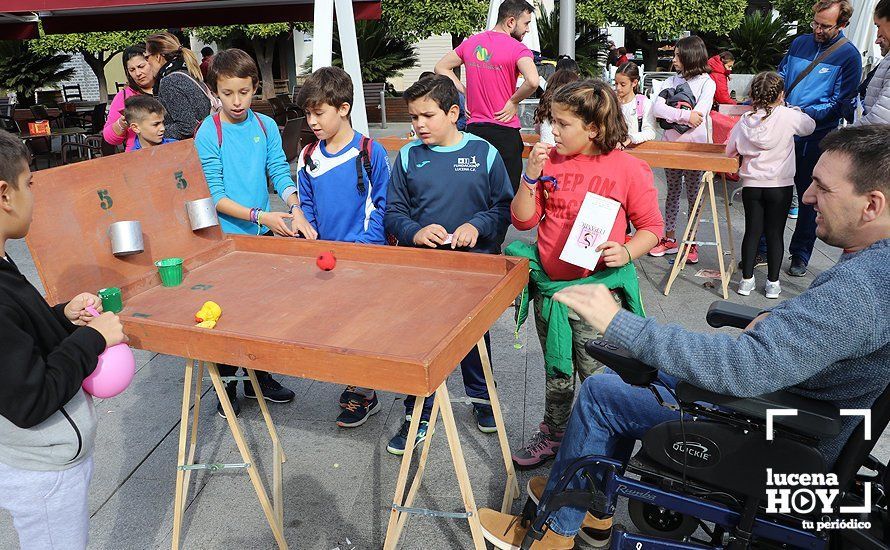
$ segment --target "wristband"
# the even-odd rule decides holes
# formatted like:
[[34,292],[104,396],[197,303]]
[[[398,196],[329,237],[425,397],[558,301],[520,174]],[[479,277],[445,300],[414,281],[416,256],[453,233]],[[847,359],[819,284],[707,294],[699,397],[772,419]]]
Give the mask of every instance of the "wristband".
[[525,172],[522,173],[522,178],[525,183],[529,185],[535,185],[539,182],[541,178],[533,179],[527,176]]
[[629,250],[626,245],[622,245],[623,249],[624,248],[628,255],[628,262],[626,263],[631,263],[633,260],[632,256]]
[[295,203],[289,207],[288,213],[292,215],[295,209],[299,209],[300,208],[300,204],[299,203]]
[[257,209],[256,219],[257,229],[257,235],[259,235],[262,233],[261,214],[264,212],[260,209]]

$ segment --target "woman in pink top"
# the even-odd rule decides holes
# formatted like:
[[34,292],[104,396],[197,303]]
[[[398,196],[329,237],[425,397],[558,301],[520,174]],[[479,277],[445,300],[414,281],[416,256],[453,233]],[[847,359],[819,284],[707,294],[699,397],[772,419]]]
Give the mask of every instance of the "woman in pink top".
[[[671,129],[665,131],[663,139],[667,141],[705,143],[709,142],[707,120],[713,104],[716,86],[710,75],[706,46],[699,36],[690,36],[677,41],[673,63],[678,75],[672,77],[665,82],[665,88],[674,88],[684,83],[688,84],[694,95],[696,102],[693,110],[685,110],[668,106],[665,99],[661,97],[656,98],[653,108],[654,117],[673,123],[680,123],[692,127],[684,133]],[[681,189],[685,183],[690,219],[694,217],[693,207],[703,176],[703,171],[666,169],[667,193],[665,201],[665,236],[661,243],[651,251],[650,255],[658,257],[668,254],[676,254],[679,247],[675,237],[675,231],[679,207]],[[698,262],[697,246],[692,245],[687,261],[694,264]]]
[[123,55],[124,68],[127,75],[128,85],[116,94],[111,104],[106,122],[103,131],[104,140],[111,145],[119,145],[126,142],[125,150],[129,152],[133,148],[136,135],[128,126],[122,115],[125,99],[140,94],[151,94],[154,84],[154,76],[144,55],[145,51],[144,46],[130,46],[124,50]]
[[794,137],[810,135],[817,125],[812,118],[798,109],[784,106],[784,81],[776,72],[764,72],[756,75],[751,84],[751,98],[754,111],[745,114],[732,130],[727,145],[727,156],[742,156],[739,174],[742,183],[746,225],[742,246],[742,278],[737,293],[748,296],[755,286],[753,270],[760,234],[765,234],[767,248],[768,276],[765,292],[767,298],[778,298],[781,288],[778,280],[784,248],[783,236],[787,213],[791,203],[796,168]]

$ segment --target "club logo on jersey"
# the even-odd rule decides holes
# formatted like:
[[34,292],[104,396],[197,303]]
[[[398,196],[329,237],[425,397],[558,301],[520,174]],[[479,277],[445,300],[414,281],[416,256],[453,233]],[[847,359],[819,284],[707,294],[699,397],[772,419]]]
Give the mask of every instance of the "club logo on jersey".
[[422,168],[431,162],[429,160],[425,160],[421,162],[416,164],[417,169],[418,168]]
[[477,60],[484,62],[490,61],[491,55],[489,51],[483,46],[479,45],[475,49],[474,53]]
[[477,161],[475,154],[474,156],[468,157],[458,158],[456,163],[454,165],[454,169],[459,172],[464,171],[468,171],[475,172],[480,165]]

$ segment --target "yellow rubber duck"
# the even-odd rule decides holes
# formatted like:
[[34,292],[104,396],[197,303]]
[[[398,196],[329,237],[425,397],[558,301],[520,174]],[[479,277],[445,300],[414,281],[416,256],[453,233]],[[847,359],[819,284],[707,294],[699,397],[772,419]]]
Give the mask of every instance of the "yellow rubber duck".
[[222,313],[221,307],[216,303],[212,301],[207,301],[195,315],[196,326],[198,327],[211,329],[214,328]]

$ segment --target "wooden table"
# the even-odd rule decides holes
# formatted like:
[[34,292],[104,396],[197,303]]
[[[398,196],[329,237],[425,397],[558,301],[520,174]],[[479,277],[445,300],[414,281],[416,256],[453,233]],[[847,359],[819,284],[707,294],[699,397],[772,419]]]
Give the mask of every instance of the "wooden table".
[[[384,548],[395,548],[423,476],[437,416],[442,418],[475,547],[485,548],[477,511],[445,382],[458,363],[474,346],[479,347],[498,431],[498,439],[508,481],[501,505],[505,511],[519,492],[483,335],[526,285],[529,264],[523,259],[489,255],[267,237],[224,236],[218,227],[192,232],[184,203],[210,195],[191,140],[127,154],[126,159],[102,158],[35,173],[35,220],[27,240],[50,302],[64,301],[82,291],[117,285],[122,291],[124,308],[120,315],[133,347],[186,357],[174,507],[173,549],[178,548],[191,470],[245,467],[279,547],[285,549],[281,467],[286,458],[254,373],[258,370],[408,394],[421,398],[436,395],[428,434],[412,486],[405,496],[414,447],[408,444],[401,464]],[[267,493],[223,385],[236,377],[220,377],[218,362],[246,367],[273,444],[272,498]],[[201,389],[205,368],[218,395],[244,464],[195,464]],[[145,243],[145,252],[120,258],[111,255],[107,226],[121,220],[141,220]],[[162,287],[152,261],[168,257],[184,258],[185,278],[179,287]],[[194,328],[194,314],[207,299],[218,302],[224,312],[215,330]],[[322,273],[314,264],[318,253],[333,250],[339,260],[336,270]],[[415,440],[421,414],[414,414],[407,441]],[[57,204],[64,203],[71,216],[57,217]]]

